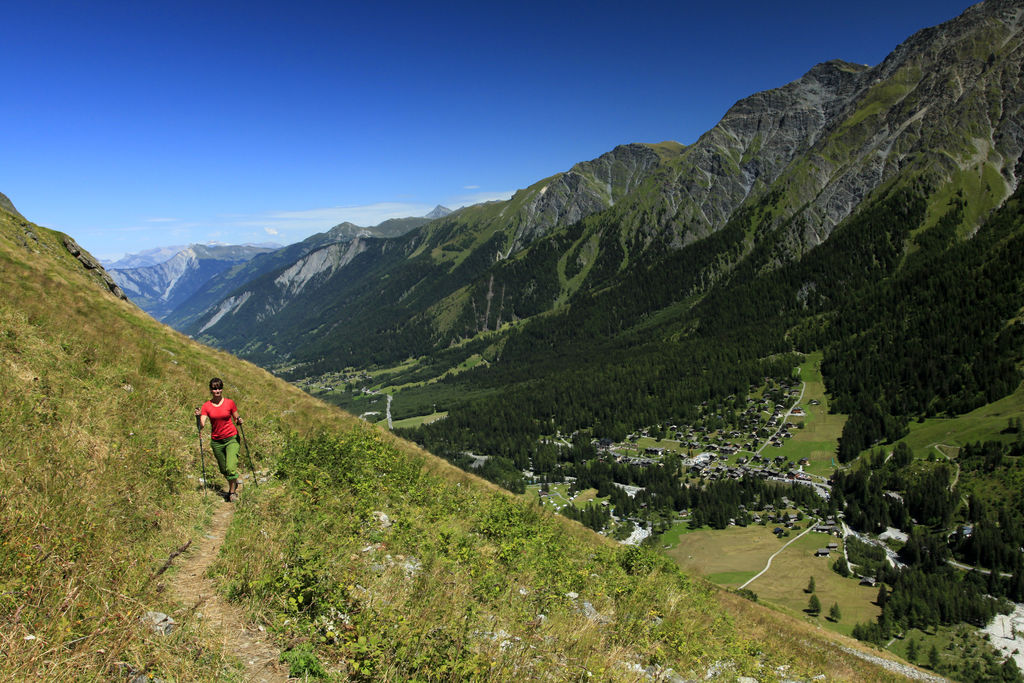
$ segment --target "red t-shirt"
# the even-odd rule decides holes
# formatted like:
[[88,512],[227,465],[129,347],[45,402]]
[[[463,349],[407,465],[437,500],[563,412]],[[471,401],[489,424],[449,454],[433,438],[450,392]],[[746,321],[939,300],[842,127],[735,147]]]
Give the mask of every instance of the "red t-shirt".
[[233,400],[224,398],[218,406],[209,401],[204,403],[200,413],[206,415],[211,422],[211,439],[223,440],[238,434],[232,419],[232,414],[238,410]]

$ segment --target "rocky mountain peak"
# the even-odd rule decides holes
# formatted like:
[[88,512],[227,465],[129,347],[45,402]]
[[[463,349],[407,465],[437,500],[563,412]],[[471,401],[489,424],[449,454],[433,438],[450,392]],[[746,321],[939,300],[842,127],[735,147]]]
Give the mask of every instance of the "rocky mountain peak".
[[435,206],[436,207],[423,217],[430,219],[435,219],[444,217],[452,213],[452,210],[440,204]]
[[332,227],[328,232],[328,234],[335,234],[350,235],[357,232],[363,228],[350,222],[346,221]]

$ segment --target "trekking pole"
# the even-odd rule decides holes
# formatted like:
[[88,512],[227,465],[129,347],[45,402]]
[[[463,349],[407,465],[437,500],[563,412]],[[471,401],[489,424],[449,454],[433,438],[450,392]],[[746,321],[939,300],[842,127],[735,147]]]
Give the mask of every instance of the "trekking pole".
[[204,498],[207,494],[207,480],[205,472],[205,458],[204,451],[202,447],[202,442],[201,433],[202,429],[201,416],[197,415],[196,417],[197,431],[199,442],[199,449],[201,457],[202,477],[202,485],[204,492]]
[[238,427],[240,431],[247,458],[250,464],[250,470],[252,474],[254,484],[258,487],[258,478],[256,474],[253,462],[242,422],[238,422]]

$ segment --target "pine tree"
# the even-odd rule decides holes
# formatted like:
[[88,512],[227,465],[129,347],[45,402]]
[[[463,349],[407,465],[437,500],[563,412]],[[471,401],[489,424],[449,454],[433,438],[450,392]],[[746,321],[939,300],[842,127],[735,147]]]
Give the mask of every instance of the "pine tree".
[[812,594],[809,600],[808,605],[807,611],[813,616],[818,616],[821,611],[821,604],[819,599],[816,594]]
[[937,670],[939,663],[939,653],[936,646],[932,644],[928,657],[928,663],[929,667],[933,670]]
[[815,591],[815,579],[813,575],[809,578],[809,582],[804,592],[813,594]]
[[829,618],[832,622],[837,622],[841,620],[841,611],[839,606],[837,602],[834,602],[830,609]]
[[916,662],[919,652],[918,642],[912,638],[907,642],[906,656],[907,660],[912,663]]

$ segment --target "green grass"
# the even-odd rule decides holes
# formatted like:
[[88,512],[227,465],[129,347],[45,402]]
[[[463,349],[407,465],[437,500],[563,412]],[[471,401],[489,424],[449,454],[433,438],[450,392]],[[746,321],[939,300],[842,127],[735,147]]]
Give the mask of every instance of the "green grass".
[[669,548],[674,548],[679,544],[681,535],[690,533],[694,531],[686,520],[681,520],[674,523],[671,528],[660,537],[660,544]]
[[[830,569],[837,556],[836,552],[827,558],[813,556],[815,550],[837,540],[834,536],[812,532],[797,540],[773,560],[771,569],[747,587],[757,592],[759,598],[803,615],[810,596],[804,592],[811,576],[815,578],[816,592],[823,607],[822,614],[817,617],[806,617],[824,628],[848,635],[856,623],[874,619],[881,612],[873,603],[879,589],[859,585],[858,579],[841,577]],[[827,620],[828,608],[835,602],[839,604],[843,616],[837,624]]]
[[[828,477],[834,469],[834,458],[839,438],[847,416],[829,413],[830,402],[820,370],[820,366],[823,354],[819,351],[807,355],[804,362],[800,367],[800,380],[806,383],[801,407],[806,411],[805,418],[790,418],[795,423],[802,422],[803,428],[792,430],[793,437],[780,449],[782,454],[795,461],[807,457],[810,461],[810,465],[804,468],[807,472]],[[816,400],[819,405],[812,405],[811,400]]]
[[402,428],[407,428],[419,426],[425,424],[429,424],[438,420],[447,417],[448,413],[446,412],[436,412],[428,415],[424,415],[400,420],[393,420],[393,426],[395,429]]
[[[769,570],[746,587],[758,595],[759,600],[779,607],[788,613],[799,615],[825,629],[848,635],[856,623],[875,618],[880,610],[872,604],[878,589],[860,586],[857,579],[841,577],[830,568],[837,556],[834,552],[830,558],[814,557],[815,550],[838,539],[829,535],[811,532],[795,540],[773,559]],[[725,530],[699,530],[680,537],[674,547],[666,553],[684,567],[705,575],[710,580],[725,587],[738,588],[762,570],[771,556],[801,531],[793,531],[790,538],[778,539],[771,532],[771,526],[753,525],[745,528],[731,527]],[[804,592],[810,576],[815,576],[816,591],[823,606],[823,613],[815,619],[804,613],[810,596]],[[833,601],[839,604],[842,616],[838,623],[829,622],[825,617]]]
[[754,572],[720,572],[709,575],[707,578],[713,582],[720,585],[741,585],[757,574]]
[[770,556],[786,542],[775,537],[767,526],[751,525],[746,527],[731,527],[721,530],[705,528],[678,535],[677,543],[665,553],[683,568],[705,576],[723,575],[727,573],[749,574],[748,578],[762,569]]
[[1007,442],[1016,438],[1016,435],[1002,434],[1010,417],[1018,418],[1024,414],[1024,382],[1013,393],[997,401],[955,418],[931,418],[924,421],[910,423],[908,435],[900,440],[905,442],[920,456],[924,456],[937,445],[944,445],[956,448],[968,443],[981,442],[992,440]]

